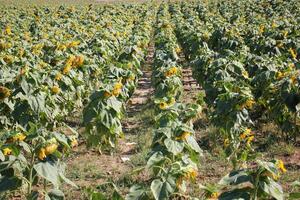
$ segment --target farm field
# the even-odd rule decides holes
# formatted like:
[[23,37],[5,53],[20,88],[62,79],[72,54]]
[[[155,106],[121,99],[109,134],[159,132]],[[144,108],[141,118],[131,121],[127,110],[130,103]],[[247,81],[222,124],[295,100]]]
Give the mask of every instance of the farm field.
[[260,1],[244,0],[138,1],[57,0],[53,1],[29,0],[20,2],[0,0],[0,199],[17,200],[22,199],[69,200],[187,200],[269,200],[300,199],[300,0],[265,0]]

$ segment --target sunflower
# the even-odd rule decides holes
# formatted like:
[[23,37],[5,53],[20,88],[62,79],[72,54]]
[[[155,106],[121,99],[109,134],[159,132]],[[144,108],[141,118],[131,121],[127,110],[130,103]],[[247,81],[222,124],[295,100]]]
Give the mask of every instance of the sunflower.
[[182,141],[187,139],[191,134],[192,133],[188,132],[184,131],[183,133],[182,131],[182,134],[174,139],[178,140],[182,140]]
[[60,81],[63,75],[59,72],[55,75],[55,80],[58,81]]
[[45,147],[45,154],[48,155],[52,154],[53,153],[57,150],[58,146],[56,143],[52,143],[48,145]]
[[249,144],[254,140],[254,136],[253,135],[249,137],[248,136],[246,143],[247,145],[251,145]]
[[77,47],[80,43],[80,41],[73,41],[67,44],[68,49],[69,48]]
[[84,61],[84,56],[82,55],[77,56],[75,57],[73,65],[77,67],[81,67],[79,66],[83,65]]
[[193,180],[195,180],[198,174],[197,169],[190,167],[192,168],[189,168],[185,175],[185,178]]
[[3,60],[8,64],[10,64],[14,62],[14,57],[11,55],[8,55],[4,56]]
[[10,140],[10,141],[15,142],[19,141],[20,142],[25,140],[26,137],[27,136],[22,133],[17,133],[17,134],[13,136]]
[[225,148],[229,146],[230,142],[228,138],[226,138],[223,143],[223,144]]
[[259,28],[259,33],[262,34],[264,32],[265,28],[265,26],[264,25],[260,25]]
[[41,148],[38,153],[38,158],[41,160],[43,160],[47,157],[45,152],[45,148]]
[[71,141],[71,146],[72,148],[76,146],[78,146],[78,142],[76,138],[73,138]]
[[296,59],[297,57],[297,53],[294,49],[290,48],[289,51],[293,59]]
[[54,94],[58,94],[62,91],[61,90],[58,86],[53,86],[51,89],[51,90]]
[[159,107],[161,110],[165,110],[167,108],[168,104],[165,102],[160,102]]
[[11,95],[11,91],[7,88],[3,86],[0,86],[0,100],[3,100]]
[[247,128],[246,128],[242,134],[240,135],[240,139],[244,139],[249,136],[253,134],[252,133],[251,129]]
[[8,148],[4,148],[3,150],[3,154],[6,156],[11,154],[12,152],[12,150],[11,149],[7,147]]
[[285,172],[287,171],[282,160],[278,160],[276,164],[277,168],[283,173],[287,173]]
[[11,28],[8,24],[8,26],[6,26],[4,33],[7,35],[11,35],[12,33]]

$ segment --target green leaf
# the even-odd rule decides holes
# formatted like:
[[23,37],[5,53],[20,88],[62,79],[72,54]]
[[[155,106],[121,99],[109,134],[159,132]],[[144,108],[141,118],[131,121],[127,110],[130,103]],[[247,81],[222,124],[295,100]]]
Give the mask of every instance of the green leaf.
[[61,190],[57,189],[52,189],[52,190],[48,192],[48,197],[49,195],[50,200],[63,200],[65,198],[64,195],[64,194]]
[[193,150],[202,155],[203,151],[202,150],[195,139],[194,138],[193,136],[189,135],[190,136],[186,137],[186,141]]
[[297,193],[290,193],[289,195],[289,199],[300,199],[300,192],[295,192]]
[[163,153],[161,152],[156,152],[148,159],[147,163],[147,167],[150,168],[156,165],[157,165],[165,159]]
[[118,113],[120,113],[122,108],[122,102],[121,102],[117,99],[115,99],[117,98],[113,96],[107,99],[107,105],[112,108]]
[[247,188],[244,188],[240,189],[234,189],[234,190],[222,193],[218,198],[218,200],[250,200],[250,195],[251,189]]
[[130,189],[129,194],[126,195],[125,200],[148,200],[149,198],[147,194],[147,192],[142,186],[138,185],[133,185]]
[[269,179],[269,183],[268,183],[264,181],[260,181],[259,183],[259,187],[265,192],[271,196],[278,200],[283,200],[284,198],[284,194],[281,186],[273,180],[271,179]]
[[22,182],[21,180],[14,176],[10,177],[6,176],[1,176],[0,174],[0,192],[6,192],[4,191],[14,190],[21,186]]
[[168,138],[164,140],[164,143],[167,148],[169,152],[174,153],[172,154],[176,155],[182,152],[184,148],[184,143],[175,141],[170,138]]
[[175,188],[174,189],[174,184],[169,182],[169,179],[163,182],[159,179],[156,179],[152,181],[151,186],[151,190],[153,195],[156,200],[167,200],[169,199],[169,195],[172,194]]
[[228,174],[222,178],[219,182],[220,185],[236,185],[247,182],[251,181],[251,176],[248,175],[246,171],[242,170],[237,170],[239,171],[234,171]]
[[57,187],[60,185],[59,174],[59,170],[57,164],[51,161],[47,161],[45,162],[39,162],[39,163],[34,165],[34,169],[35,169],[38,175],[50,182],[55,186]]

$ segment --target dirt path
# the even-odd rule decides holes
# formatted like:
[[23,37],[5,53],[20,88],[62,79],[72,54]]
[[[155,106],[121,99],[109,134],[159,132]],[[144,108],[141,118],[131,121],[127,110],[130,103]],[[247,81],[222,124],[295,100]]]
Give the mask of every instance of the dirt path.
[[[81,144],[76,148],[67,162],[67,177],[75,183],[80,188],[78,189],[72,188],[66,185],[65,191],[69,191],[66,194],[67,199],[82,199],[83,192],[84,188],[92,187],[93,188],[107,182],[114,182],[119,187],[125,187],[121,191],[126,193],[128,189],[125,183],[130,174],[134,168],[131,159],[137,155],[141,150],[139,140],[141,136],[138,135],[143,135],[149,126],[144,118],[148,116],[143,114],[149,105],[150,100],[153,90],[151,87],[151,68],[153,60],[154,50],[153,44],[149,46],[149,51],[144,65],[142,68],[143,75],[139,79],[137,88],[130,100],[126,106],[126,115],[122,123],[125,137],[118,141],[116,152],[110,155],[108,154],[100,154],[96,151],[87,150],[85,144]],[[106,188],[103,191],[110,190]]]
[[184,103],[195,103],[195,99],[198,92],[200,92],[201,89],[199,85],[192,75],[192,70],[188,62],[185,58],[184,54],[182,53],[179,55],[180,59],[180,63],[183,67],[182,68],[182,81],[184,89],[183,100]]
[[126,107],[127,111],[127,115],[124,120],[123,127],[124,132],[129,134],[132,130],[132,129],[136,128],[140,126],[142,122],[142,119],[138,119],[137,116],[138,115],[143,111],[149,102],[150,99],[153,93],[153,89],[151,85],[151,77],[152,73],[151,69],[153,62],[154,51],[154,47],[153,44],[150,44],[148,53],[145,64],[142,69],[142,73],[143,73],[142,77],[139,78],[137,88],[128,103]]

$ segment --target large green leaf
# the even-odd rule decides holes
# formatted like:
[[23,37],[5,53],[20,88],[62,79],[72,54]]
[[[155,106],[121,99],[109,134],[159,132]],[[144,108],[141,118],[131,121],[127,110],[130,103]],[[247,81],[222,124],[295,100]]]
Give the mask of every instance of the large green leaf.
[[34,165],[34,168],[38,175],[50,182],[55,186],[58,187],[60,184],[59,169],[56,163],[55,163],[51,161],[47,161],[45,162],[40,162]]
[[14,190],[21,186],[22,182],[21,180],[14,176],[10,177],[6,176],[1,176],[0,174],[0,192],[11,191],[9,190]]
[[259,182],[259,187],[265,192],[271,196],[278,200],[283,200],[284,198],[284,194],[281,186],[273,180],[271,179],[270,178],[268,182],[262,181]]
[[156,179],[152,181],[151,186],[151,190],[153,195],[156,200],[168,200],[170,195],[171,194],[173,193],[176,187],[175,181],[172,177],[168,177],[168,179],[164,181],[159,180],[161,179]]
[[142,186],[138,185],[133,185],[130,189],[129,193],[126,196],[125,200],[148,200],[149,198],[147,194],[147,191]]
[[169,152],[174,153],[172,154],[176,155],[182,152],[184,148],[184,143],[172,140],[171,138],[168,138],[164,140],[164,143],[167,148]]
[[220,185],[236,185],[247,182],[251,181],[251,176],[248,175],[246,171],[242,170],[237,170],[239,171],[234,171],[228,174],[222,178],[219,182]]

